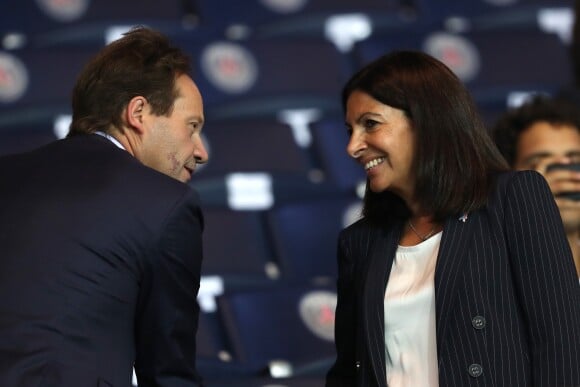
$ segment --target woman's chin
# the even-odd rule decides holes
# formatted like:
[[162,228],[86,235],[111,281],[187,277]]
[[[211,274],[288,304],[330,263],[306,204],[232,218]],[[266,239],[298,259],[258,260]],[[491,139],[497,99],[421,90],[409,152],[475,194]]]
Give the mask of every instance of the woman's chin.
[[380,193],[386,190],[388,187],[382,184],[378,184],[374,183],[371,181],[368,186],[371,192],[372,191],[374,193]]

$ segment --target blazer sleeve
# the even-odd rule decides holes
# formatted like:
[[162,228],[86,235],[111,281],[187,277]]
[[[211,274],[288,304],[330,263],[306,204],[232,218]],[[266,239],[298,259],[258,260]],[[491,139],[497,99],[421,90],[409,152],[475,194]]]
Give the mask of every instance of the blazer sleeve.
[[199,307],[196,300],[199,288],[202,256],[202,239],[203,219],[197,196],[194,191],[188,190],[187,194],[173,209],[164,226],[158,245],[156,256],[151,258],[151,265],[142,285],[140,312],[136,317],[136,347],[137,351],[135,369],[140,387],[202,386],[202,381],[196,370],[196,335],[199,313]]
[[549,187],[541,175],[533,171],[528,171],[516,174],[506,188],[505,229],[515,286],[528,327],[530,343],[531,368],[533,372],[534,386],[580,386],[580,290],[569,245],[566,238],[561,218]]
[[337,354],[336,361],[327,374],[326,379],[326,387],[348,387],[356,385],[356,369],[355,365],[356,349],[356,293],[354,283],[354,264],[346,246],[344,230],[339,237],[337,251],[338,269],[337,292],[337,305],[335,315],[335,343]]

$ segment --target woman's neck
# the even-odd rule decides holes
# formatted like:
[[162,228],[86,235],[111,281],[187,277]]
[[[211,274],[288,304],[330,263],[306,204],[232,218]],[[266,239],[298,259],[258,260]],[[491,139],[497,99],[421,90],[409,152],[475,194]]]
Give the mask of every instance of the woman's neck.
[[434,221],[432,215],[428,214],[418,214],[416,215],[412,215],[406,222],[399,243],[402,246],[414,246],[428,239],[442,230],[442,223]]

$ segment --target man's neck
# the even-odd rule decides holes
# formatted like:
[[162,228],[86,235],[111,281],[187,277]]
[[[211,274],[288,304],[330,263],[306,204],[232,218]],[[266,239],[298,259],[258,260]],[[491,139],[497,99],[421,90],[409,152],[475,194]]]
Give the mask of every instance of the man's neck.
[[574,231],[574,232],[567,234],[568,241],[572,251],[574,262],[576,266],[576,269],[577,275],[580,279],[580,232],[578,231]]
[[117,146],[121,145],[120,146],[129,153],[134,156],[136,156],[135,151],[135,144],[134,140],[131,136],[126,134],[126,131],[112,130],[108,131],[105,135],[107,137],[112,141],[116,143]]

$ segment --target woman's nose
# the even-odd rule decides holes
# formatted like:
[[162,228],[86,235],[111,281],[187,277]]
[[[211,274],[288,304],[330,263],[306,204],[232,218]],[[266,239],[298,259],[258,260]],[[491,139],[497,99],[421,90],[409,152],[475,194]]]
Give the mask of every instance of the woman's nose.
[[366,144],[364,141],[364,136],[353,131],[350,136],[349,142],[348,142],[346,150],[348,154],[352,157],[356,159],[356,158],[360,157],[362,151],[366,148]]

